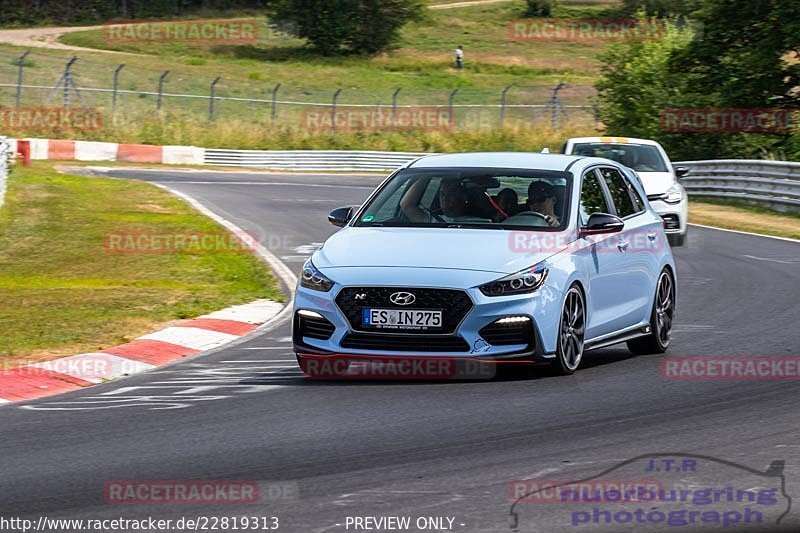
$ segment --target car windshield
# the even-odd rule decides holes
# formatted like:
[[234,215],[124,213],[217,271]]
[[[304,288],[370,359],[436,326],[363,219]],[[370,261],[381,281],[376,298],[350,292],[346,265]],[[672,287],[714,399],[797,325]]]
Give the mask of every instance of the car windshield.
[[361,211],[354,226],[436,227],[474,227],[496,229],[513,229],[551,231],[564,229],[568,218],[568,201],[572,178],[570,173],[549,171],[493,169],[417,169],[402,171],[386,183]]
[[638,172],[669,172],[667,165],[656,146],[648,145],[621,143],[616,144],[610,143],[576,143],[572,151],[572,155],[607,158],[620,163]]

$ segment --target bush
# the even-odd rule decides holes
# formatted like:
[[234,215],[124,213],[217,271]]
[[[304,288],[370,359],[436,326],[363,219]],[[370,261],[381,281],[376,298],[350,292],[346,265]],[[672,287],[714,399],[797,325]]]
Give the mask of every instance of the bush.
[[556,5],[557,0],[527,0],[527,8],[526,15],[534,17],[550,17]]
[[625,15],[632,16],[637,14],[643,11],[648,17],[653,17],[664,18],[678,16],[688,16],[696,7],[697,2],[693,2],[690,0],[623,0],[622,10]]
[[424,7],[420,0],[276,0],[269,8],[275,24],[292,35],[307,40],[320,54],[331,55],[350,53],[374,54],[386,49],[396,40],[399,31],[407,22],[420,16]]

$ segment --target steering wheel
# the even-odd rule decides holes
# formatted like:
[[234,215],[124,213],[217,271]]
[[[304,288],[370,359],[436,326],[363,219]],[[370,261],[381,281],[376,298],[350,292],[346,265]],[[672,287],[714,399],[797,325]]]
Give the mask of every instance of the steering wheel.
[[540,218],[545,221],[546,224],[549,225],[549,223],[544,215],[538,212],[530,211],[523,211],[525,212],[520,212],[513,215],[513,217],[522,217],[535,216]]

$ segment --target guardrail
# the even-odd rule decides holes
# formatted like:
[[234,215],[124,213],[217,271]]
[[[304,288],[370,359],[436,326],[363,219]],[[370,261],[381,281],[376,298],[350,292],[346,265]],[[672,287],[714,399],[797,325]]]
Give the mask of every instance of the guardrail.
[[757,203],[781,211],[800,211],[800,163],[757,160],[710,160],[704,161],[675,162],[674,166],[687,166],[691,172],[681,180],[690,196],[740,200]]
[[427,154],[423,153],[362,151],[269,151],[249,150],[205,149],[204,165],[238,166],[282,170],[313,171],[392,171],[406,163]]
[[12,156],[12,152],[10,144],[7,142],[6,137],[0,136],[0,208],[4,204],[7,180],[9,172],[9,161]]

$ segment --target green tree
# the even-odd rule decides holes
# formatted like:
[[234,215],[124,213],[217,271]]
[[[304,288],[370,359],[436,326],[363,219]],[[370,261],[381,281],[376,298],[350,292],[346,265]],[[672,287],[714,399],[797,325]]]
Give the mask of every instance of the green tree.
[[604,66],[602,77],[596,86],[598,93],[597,100],[600,116],[610,134],[627,136],[659,139],[671,148],[685,154],[694,150],[685,150],[680,135],[664,134],[661,121],[662,113],[668,108],[699,107],[710,104],[716,99],[714,94],[699,95],[693,93],[684,75],[670,71],[670,64],[675,54],[685,49],[692,41],[695,33],[689,28],[680,28],[672,23],[666,23],[664,37],[659,40],[627,43],[612,46],[603,58]]
[[423,7],[421,0],[276,0],[269,8],[274,22],[295,36],[306,39],[319,52],[326,55],[349,53],[360,53],[373,54],[386,49],[395,41],[403,25],[421,15]]
[[719,93],[719,105],[732,107],[759,107],[787,101],[790,91],[800,83],[800,65],[787,60],[787,54],[800,51],[800,9],[797,3],[784,0],[705,0],[703,7],[696,14],[703,30],[702,38],[695,40],[671,62],[671,70],[686,72],[693,86],[700,92],[714,91]]
[[800,132],[784,132],[776,134],[727,133],[670,133],[662,131],[659,119],[662,110],[673,108],[750,108],[797,107],[800,97],[800,64],[796,59],[800,50],[800,12],[784,0],[705,0],[694,14],[695,22],[682,29],[669,22],[662,41],[630,43],[612,48],[606,56],[603,76],[597,86],[600,116],[613,134],[652,137],[659,139],[680,158],[750,157],[765,153],[785,153],[792,157],[800,157]]

